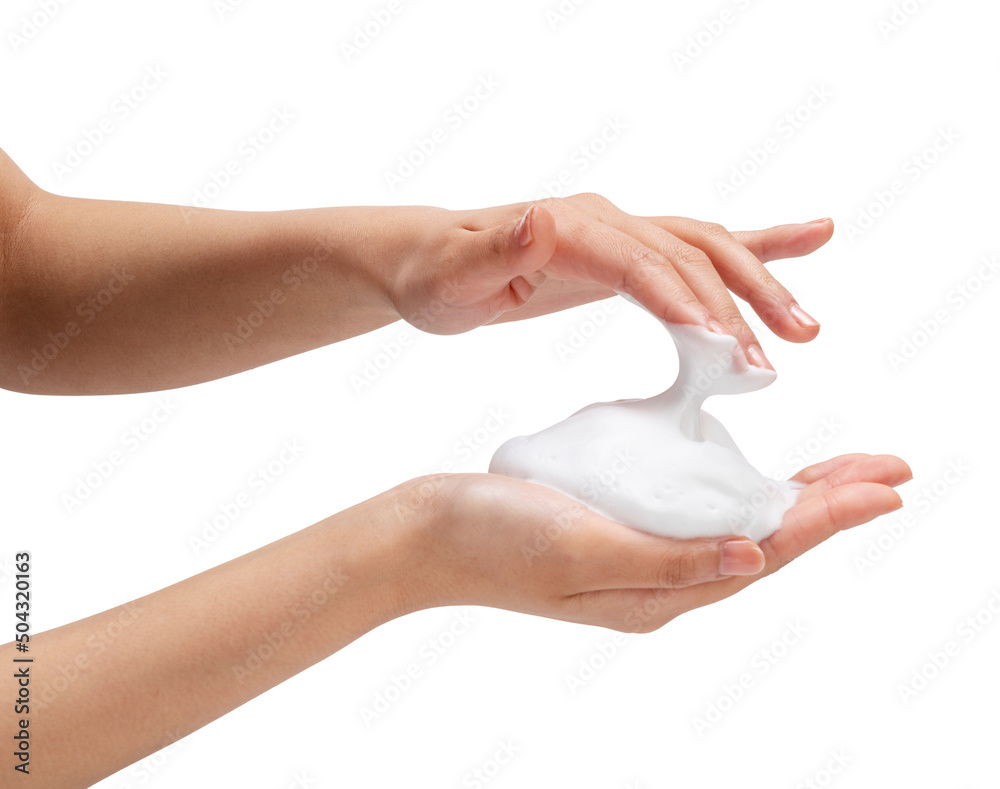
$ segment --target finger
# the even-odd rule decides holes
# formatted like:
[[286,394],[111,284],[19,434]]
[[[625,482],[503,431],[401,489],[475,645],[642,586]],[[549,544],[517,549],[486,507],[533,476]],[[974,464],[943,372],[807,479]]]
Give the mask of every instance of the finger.
[[463,302],[461,278],[448,285],[448,306],[467,306],[477,303],[479,311],[478,326],[500,321],[505,313],[518,310],[530,300],[545,278],[536,272],[550,260],[556,248],[557,236],[554,216],[547,208],[536,204],[508,206],[509,217],[499,225],[482,226],[479,213],[472,212],[459,227],[465,234],[459,254],[459,261],[476,274],[470,281],[469,299]]
[[519,217],[497,228],[479,229],[474,225],[465,228],[472,231],[470,258],[484,257],[499,262],[493,269],[491,284],[497,287],[497,296],[490,302],[492,313],[489,322],[494,322],[506,311],[520,307],[533,292],[532,274],[547,264],[550,277],[595,283],[608,289],[627,293],[664,320],[710,327],[719,322],[691,291],[681,276],[657,253],[627,234],[579,212],[562,212],[558,218],[545,206],[533,204]]
[[813,465],[803,469],[790,478],[794,481],[803,482],[807,485],[823,477],[839,468],[857,461],[871,456],[867,453],[853,453],[836,457]]
[[655,249],[672,265],[699,299],[738,341],[748,360],[757,366],[773,369],[768,362],[754,333],[742,316],[714,262],[702,248],[691,244],[653,223],[642,220],[616,209],[605,214],[604,221],[637,239],[648,247]]
[[801,309],[790,292],[769,273],[761,261],[721,225],[688,219],[673,222],[670,232],[687,243],[706,252],[727,288],[745,301],[777,335],[788,341],[805,342],[814,339],[819,331],[819,324]]
[[804,256],[820,248],[832,237],[834,226],[832,219],[826,218],[807,223],[779,225],[768,229],[748,231],[733,231],[734,238],[763,263],[781,259]]
[[765,567],[765,557],[760,548],[750,539],[739,537],[680,539],[660,536],[625,528],[618,524],[606,521],[610,529],[600,525],[590,531],[576,544],[581,572],[578,589],[582,592],[604,589],[675,589],[737,575],[755,575]]
[[633,236],[608,224],[587,218],[565,218],[566,226],[560,228],[559,246],[556,255],[567,277],[588,280],[631,296],[652,313],[668,322],[699,325],[716,331],[722,328],[718,319],[691,289],[683,277],[661,253]]
[[800,502],[821,494],[836,487],[858,482],[872,482],[894,487],[912,479],[912,473],[908,465],[899,458],[891,455],[876,455],[863,458],[838,468],[810,484],[800,492],[797,501]]
[[681,589],[672,593],[672,604],[679,610],[689,610],[716,602],[734,594],[760,578],[771,574],[838,532],[861,524],[899,508],[903,504],[897,493],[890,488],[876,483],[854,483],[836,488],[792,507],[785,515],[781,528],[759,544],[766,557],[766,567],[757,577],[731,578]]
[[768,569],[772,572],[824,541],[837,532],[859,525],[902,506],[902,500],[891,487],[872,482],[857,482],[830,489],[818,495],[797,503],[785,513],[781,528],[760,545],[768,555]]

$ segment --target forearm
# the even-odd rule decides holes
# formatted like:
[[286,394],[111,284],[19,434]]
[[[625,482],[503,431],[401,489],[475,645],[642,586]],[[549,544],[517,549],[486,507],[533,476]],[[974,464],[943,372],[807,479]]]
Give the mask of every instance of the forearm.
[[[421,509],[395,507],[411,490],[406,484],[251,553],[125,605],[32,637],[29,656],[33,658],[29,729],[32,746],[31,780],[27,787],[85,787],[184,736],[333,653],[371,629],[410,610],[407,557]],[[0,739],[12,744],[18,717],[9,708],[0,718]],[[1,692],[6,699],[16,698],[13,670],[4,670]],[[14,652],[10,644],[0,648],[0,659],[9,669]],[[12,773],[9,755],[2,770]]]
[[17,221],[19,231],[3,265],[0,295],[0,385],[18,391],[55,394],[105,394],[174,388],[228,375],[379,328],[399,318],[387,293],[401,257],[414,246],[421,224],[414,216],[434,209],[380,208],[335,208],[272,212],[242,212],[68,198],[35,190]]

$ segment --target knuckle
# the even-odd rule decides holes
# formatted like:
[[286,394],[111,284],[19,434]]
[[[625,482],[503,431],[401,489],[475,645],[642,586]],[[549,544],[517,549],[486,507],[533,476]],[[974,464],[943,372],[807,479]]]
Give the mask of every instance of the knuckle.
[[761,264],[757,263],[746,267],[751,280],[750,286],[760,291],[767,293],[773,298],[777,299],[786,297],[787,292],[784,288],[772,274]]
[[[534,201],[534,204],[546,208],[555,214],[558,214],[564,211],[567,205],[567,198],[550,196]],[[525,208],[525,212],[529,209]]]
[[602,195],[592,192],[584,192],[573,196],[573,199],[598,207],[606,207],[612,205],[611,201],[606,198]]
[[753,338],[753,333],[745,323],[741,313],[734,303],[723,303],[716,306],[713,310],[713,314],[726,325],[732,328],[737,328],[748,338]]
[[648,248],[634,245],[627,245],[620,251],[627,264],[624,268],[621,281],[617,286],[617,290],[623,290],[630,292],[641,284],[647,284],[652,280],[663,278],[666,261],[660,254]]
[[638,245],[627,245],[623,252],[626,259],[632,267],[640,269],[654,269],[664,264],[665,260],[660,254],[650,248]]
[[684,586],[696,577],[697,567],[696,559],[688,553],[677,555],[668,555],[661,560],[657,569],[656,579],[659,586],[665,588]]
[[505,258],[510,249],[510,234],[506,225],[502,225],[487,231],[488,235],[486,239],[486,250],[488,255],[492,257],[500,257]]
[[712,261],[704,251],[689,245],[676,245],[670,251],[670,257],[680,265],[686,268],[697,268],[712,267]]
[[715,240],[728,240],[732,237],[729,231],[721,224],[713,222],[699,222],[700,231],[702,236]]
[[755,310],[759,316],[766,324],[771,325],[777,323],[785,317],[785,308],[768,301],[761,301],[755,306]]

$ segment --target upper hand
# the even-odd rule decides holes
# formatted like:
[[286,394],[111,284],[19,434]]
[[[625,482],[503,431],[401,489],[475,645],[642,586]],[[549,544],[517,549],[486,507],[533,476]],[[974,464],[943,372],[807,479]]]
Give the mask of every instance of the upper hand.
[[833,234],[832,220],[778,226],[765,230],[731,233],[719,225],[677,217],[638,217],[626,214],[600,195],[582,195],[469,211],[419,210],[412,218],[419,227],[390,286],[390,298],[399,315],[421,330],[444,334],[462,332],[487,323],[528,318],[613,296],[616,291],[626,292],[663,320],[721,328],[735,336],[752,363],[769,367],[751,328],[744,322],[730,292],[746,301],[778,336],[797,343],[812,340],[820,328],[797,304],[792,296],[766,269],[763,262],[808,254],[823,245]]

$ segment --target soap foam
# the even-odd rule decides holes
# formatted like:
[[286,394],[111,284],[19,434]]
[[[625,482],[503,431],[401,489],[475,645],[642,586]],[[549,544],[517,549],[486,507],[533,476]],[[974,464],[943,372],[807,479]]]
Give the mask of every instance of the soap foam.
[[716,394],[740,394],[765,388],[777,378],[773,371],[748,365],[735,337],[717,334],[698,326],[661,322],[675,341],[679,358],[678,378],[668,390],[654,397],[588,405],[560,423],[533,435],[511,439],[496,450],[489,471],[548,486],[580,502],[606,518],[646,532],[681,538],[743,535],[759,542],[779,528],[784,512],[794,503],[802,483],[770,480],[751,466],[721,423],[701,408],[706,398]]

